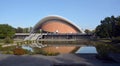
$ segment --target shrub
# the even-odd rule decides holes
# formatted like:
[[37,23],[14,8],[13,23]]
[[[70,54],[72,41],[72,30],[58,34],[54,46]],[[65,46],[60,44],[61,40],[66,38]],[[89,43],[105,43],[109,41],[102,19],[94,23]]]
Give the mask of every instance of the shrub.
[[1,47],[0,50],[3,51],[13,51],[14,48],[15,50],[15,46],[10,46],[6,47]]
[[46,54],[46,52],[39,48],[34,48],[34,54]]
[[0,51],[2,49],[2,45],[0,45]]
[[13,54],[13,51],[3,51],[2,54]]
[[29,55],[35,54],[29,50],[24,49],[24,50],[26,54],[31,54]]
[[15,56],[16,55],[21,55],[25,54],[25,50],[21,48],[16,48],[13,50]]
[[112,42],[115,43],[120,43],[120,37],[117,37],[113,39]]
[[10,37],[6,37],[4,40],[5,45],[6,44],[13,43],[13,41]]

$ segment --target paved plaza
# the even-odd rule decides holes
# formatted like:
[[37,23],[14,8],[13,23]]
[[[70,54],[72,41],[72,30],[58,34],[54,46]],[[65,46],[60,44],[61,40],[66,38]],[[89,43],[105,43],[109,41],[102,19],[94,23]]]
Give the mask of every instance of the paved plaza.
[[0,54],[0,66],[120,66],[120,63],[119,62],[109,61],[104,60],[100,60],[96,58],[96,54],[63,54],[56,56],[51,56],[35,55],[23,55],[19,56],[13,55],[6,55]]

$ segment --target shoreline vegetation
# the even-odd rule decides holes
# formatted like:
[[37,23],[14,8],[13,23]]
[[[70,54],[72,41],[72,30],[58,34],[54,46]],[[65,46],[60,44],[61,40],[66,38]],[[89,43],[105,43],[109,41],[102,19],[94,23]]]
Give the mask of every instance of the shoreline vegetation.
[[[94,41],[87,42],[82,44],[80,43],[75,41],[66,42],[64,41],[64,42],[52,42],[51,43],[48,41],[48,42],[42,42],[43,43],[43,45],[49,43],[49,45],[54,45],[55,44],[57,45],[57,44],[62,44],[62,45],[65,45],[65,44],[68,45],[71,44],[71,45],[86,45],[86,46],[95,46],[96,47],[96,46],[101,46],[103,48],[103,47],[106,47],[107,48],[108,47],[109,48],[111,50],[111,49],[114,50],[115,53],[117,51],[118,53],[120,53],[120,51],[118,51],[119,50],[120,44],[115,42],[112,42],[112,40],[109,40],[109,39],[99,39]],[[8,47],[6,46],[6,47],[2,47],[2,45],[9,45],[9,44],[5,44],[4,43],[0,45],[0,51],[5,51],[5,52],[3,52],[3,54],[13,54],[13,51],[15,48],[18,48],[19,47],[20,48],[22,45],[29,45],[29,44],[35,43],[36,41],[23,41],[23,42],[15,42],[16,43],[16,45],[13,44],[10,44],[11,46],[9,46]],[[112,48],[117,48],[117,49],[112,49]],[[104,50],[101,50],[104,51]],[[11,47],[13,47],[11,48]],[[7,49],[9,49],[7,50]],[[110,47],[110,48],[109,48]],[[13,48],[14,48],[14,49]],[[6,51],[5,50],[6,50]],[[29,53],[28,54],[29,54]],[[59,53],[58,53],[59,54]]]

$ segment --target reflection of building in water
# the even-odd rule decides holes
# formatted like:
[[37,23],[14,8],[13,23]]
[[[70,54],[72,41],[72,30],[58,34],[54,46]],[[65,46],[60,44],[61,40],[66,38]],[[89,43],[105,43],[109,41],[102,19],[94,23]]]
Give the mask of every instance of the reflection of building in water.
[[56,52],[63,53],[70,53],[75,51],[79,49],[79,47],[73,46],[49,46],[51,47],[46,47],[42,48],[44,51],[54,53],[58,53]]

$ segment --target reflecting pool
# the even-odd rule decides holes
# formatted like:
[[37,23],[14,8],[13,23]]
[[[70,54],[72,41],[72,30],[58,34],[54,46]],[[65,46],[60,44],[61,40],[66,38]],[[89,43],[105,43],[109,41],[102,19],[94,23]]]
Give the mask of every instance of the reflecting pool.
[[33,52],[33,49],[29,46],[23,45],[22,48],[27,50]]
[[79,46],[72,45],[71,47],[71,45],[69,46],[65,46],[63,45],[64,46],[59,45],[61,46],[57,45],[59,46],[54,45],[56,46],[52,46],[38,47],[32,47],[25,45],[23,45],[22,48],[30,51],[34,52],[38,51],[36,52],[41,52],[42,50],[42,52],[55,53],[65,54],[66,53],[74,53],[81,47]]
[[96,47],[92,46],[82,46],[84,47],[80,47],[75,53],[93,53],[97,54],[97,52]]
[[76,53],[74,54],[81,53],[79,54],[86,53],[91,53],[98,54],[102,56],[103,55],[107,55],[109,53],[120,53],[120,49],[115,46],[114,46],[110,44],[106,44],[98,42],[92,42],[94,43],[86,44],[80,44],[76,43],[78,44],[74,44],[70,43],[66,44],[61,43],[60,45],[60,43],[56,44],[58,43],[49,44],[45,44],[39,43],[41,44],[34,44],[36,45],[32,44],[27,46],[26,45],[21,47],[24,49],[25,49],[29,50],[33,52],[36,52],[36,50],[38,54],[43,53],[57,53],[61,54],[70,53]]
[[51,46],[42,48],[42,50],[46,51],[45,52],[58,53],[62,54],[67,53],[72,53],[79,49],[81,47],[73,46],[75,45],[71,46]]

